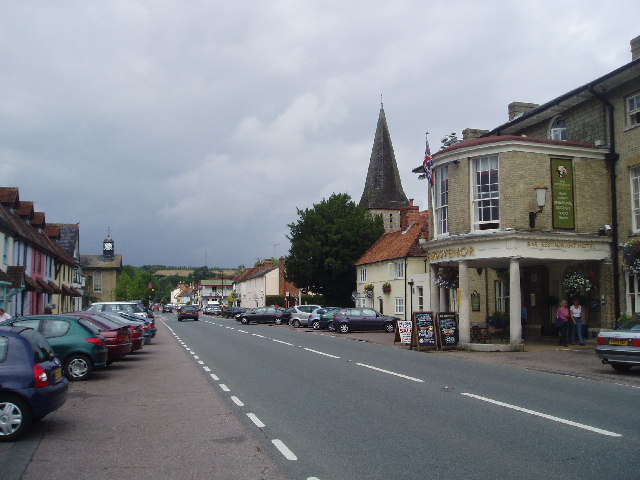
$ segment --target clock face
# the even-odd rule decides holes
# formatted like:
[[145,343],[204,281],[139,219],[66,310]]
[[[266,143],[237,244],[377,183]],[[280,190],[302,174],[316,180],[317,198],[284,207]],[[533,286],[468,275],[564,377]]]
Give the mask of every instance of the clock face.
[[113,243],[104,243],[104,250],[110,251],[113,250]]

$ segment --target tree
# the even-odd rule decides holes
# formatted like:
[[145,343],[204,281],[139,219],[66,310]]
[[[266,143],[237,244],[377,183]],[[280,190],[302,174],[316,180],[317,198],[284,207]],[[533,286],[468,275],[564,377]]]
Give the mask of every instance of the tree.
[[381,216],[374,216],[353,202],[348,194],[334,194],[327,200],[323,199],[311,209],[297,210],[299,218],[296,223],[289,224],[291,248],[286,259],[286,278],[300,288],[324,296],[328,304],[348,305],[356,282],[355,261],[385,232]]

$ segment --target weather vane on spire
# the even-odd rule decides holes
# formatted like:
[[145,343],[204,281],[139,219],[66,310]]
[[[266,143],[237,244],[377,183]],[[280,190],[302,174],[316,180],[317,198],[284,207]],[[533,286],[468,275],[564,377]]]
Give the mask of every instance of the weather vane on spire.
[[383,104],[383,95],[381,92],[380,97],[381,103],[381,107],[382,109],[384,105]]

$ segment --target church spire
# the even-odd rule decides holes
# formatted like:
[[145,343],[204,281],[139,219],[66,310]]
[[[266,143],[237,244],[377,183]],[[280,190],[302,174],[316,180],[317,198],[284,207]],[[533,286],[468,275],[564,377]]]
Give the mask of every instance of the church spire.
[[359,205],[369,210],[399,210],[409,203],[403,190],[391,139],[381,98],[381,105],[365,186]]

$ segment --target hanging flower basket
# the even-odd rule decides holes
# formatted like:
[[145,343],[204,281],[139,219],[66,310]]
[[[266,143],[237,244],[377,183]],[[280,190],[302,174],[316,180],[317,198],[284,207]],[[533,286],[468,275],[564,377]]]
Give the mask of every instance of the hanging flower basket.
[[496,268],[498,269],[494,269],[496,276],[497,279],[501,281],[505,281],[509,279],[509,270],[506,268]]
[[577,295],[583,291],[588,292],[591,290],[592,286],[591,282],[584,273],[578,272],[569,272],[565,277],[563,281],[563,286],[566,293],[568,297],[573,297]]
[[368,298],[372,298],[374,294],[374,288],[373,284],[366,284],[364,288],[365,294]]
[[384,294],[390,294],[391,292],[391,286],[389,282],[385,282],[382,286],[382,290]]
[[450,267],[443,267],[438,270],[436,281],[436,285],[441,288],[453,289],[458,287],[458,270]]
[[631,274],[635,275],[640,274],[640,240],[632,240],[623,245],[623,255],[624,263],[627,269]]

